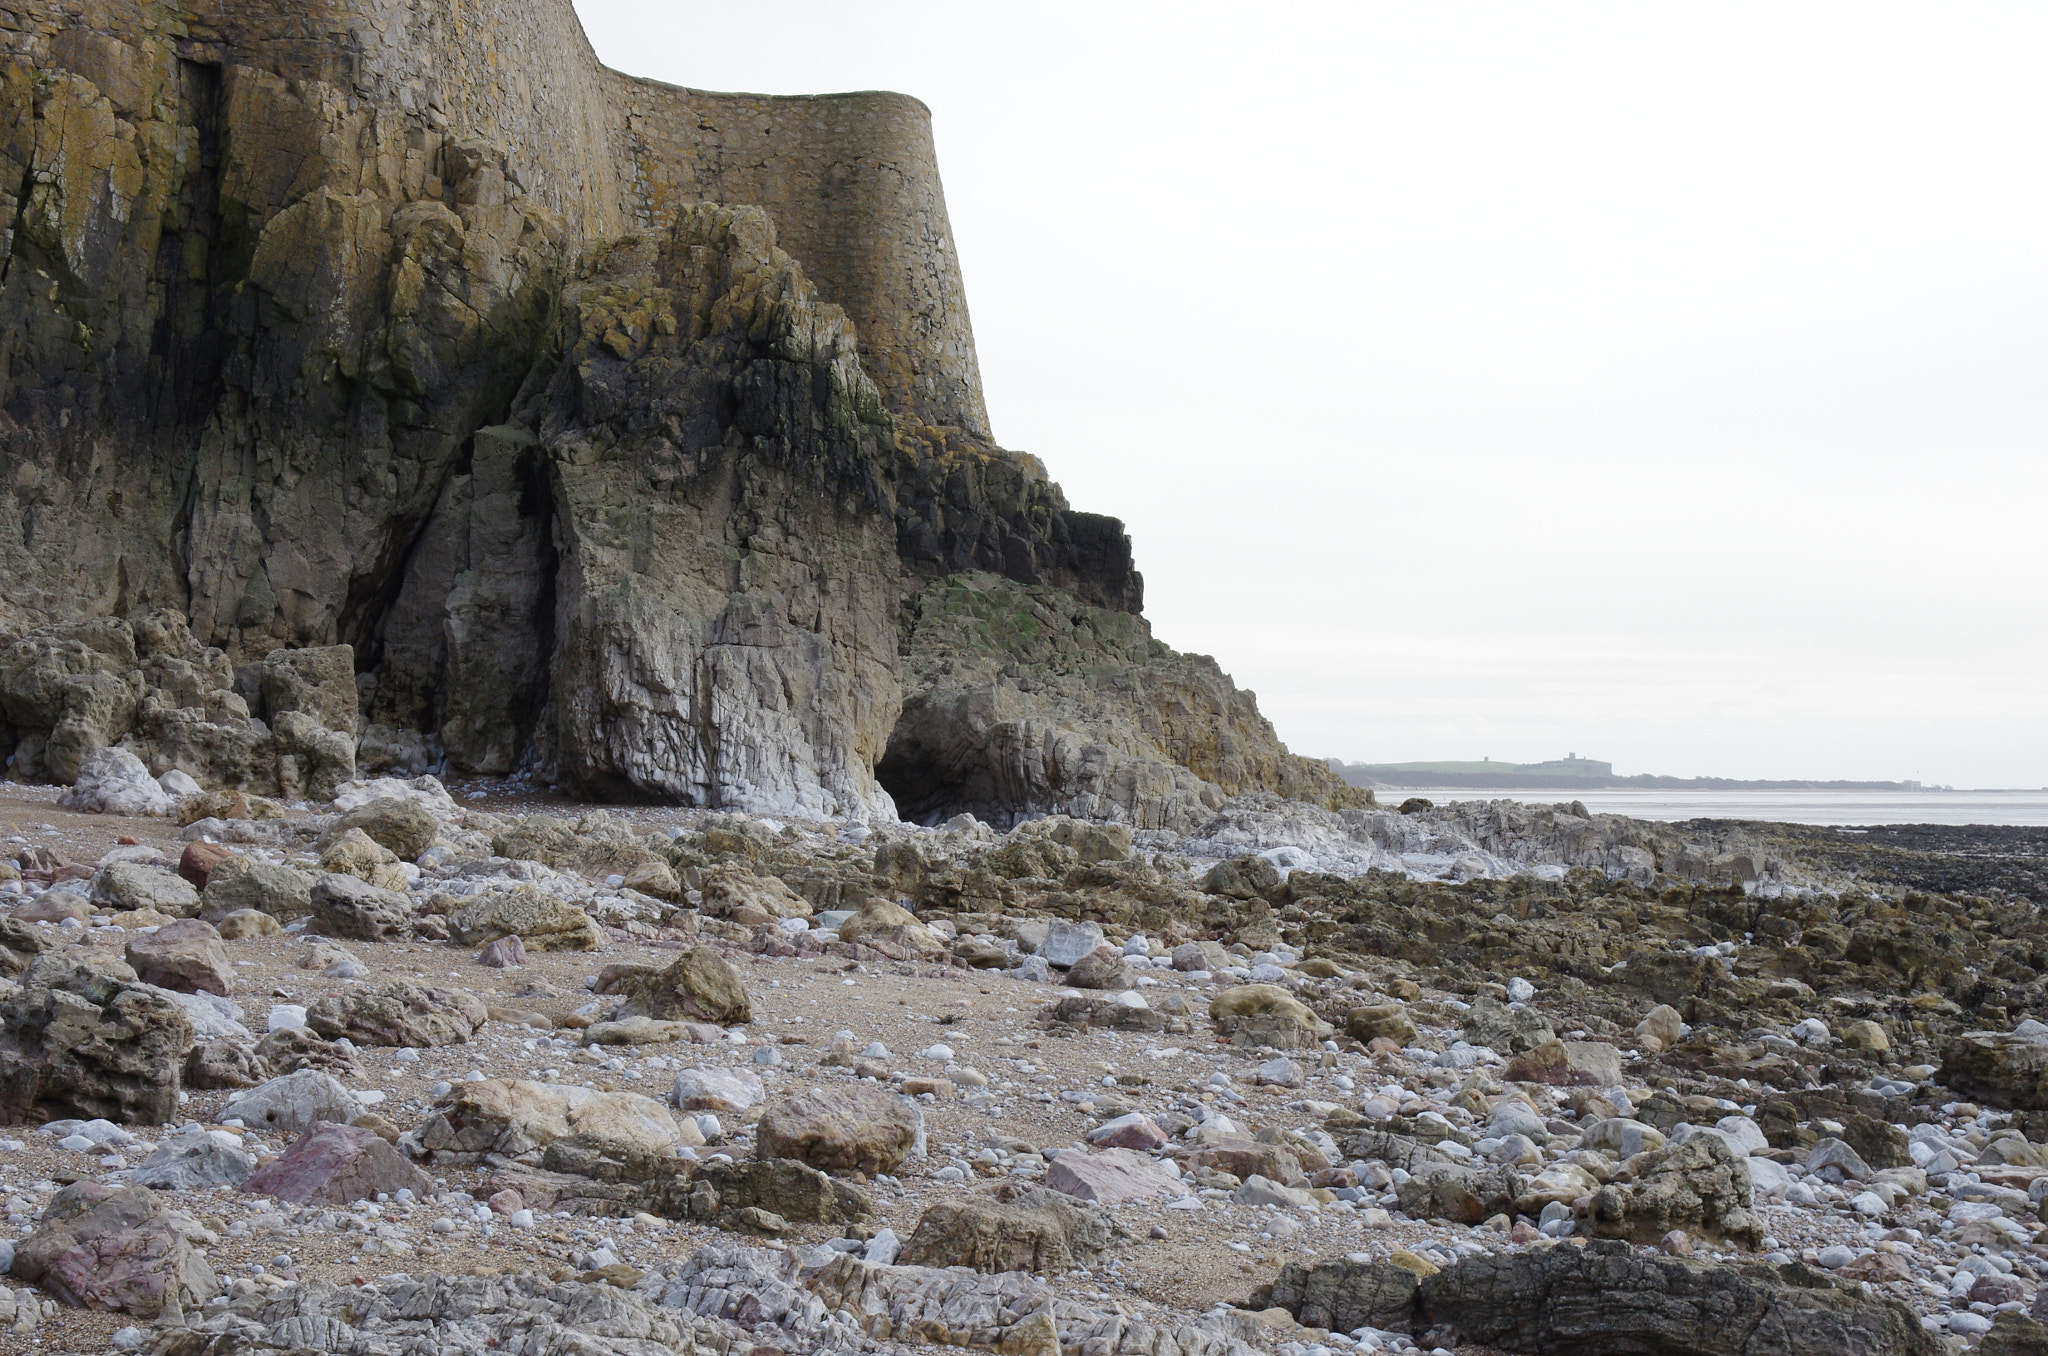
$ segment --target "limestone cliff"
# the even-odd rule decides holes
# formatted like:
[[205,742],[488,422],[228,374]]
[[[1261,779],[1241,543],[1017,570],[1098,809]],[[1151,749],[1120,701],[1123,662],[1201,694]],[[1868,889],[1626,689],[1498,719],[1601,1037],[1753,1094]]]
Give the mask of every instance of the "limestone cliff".
[[[970,807],[998,817],[1057,810],[1178,823],[1223,792],[1258,787],[1340,802],[1353,793],[1287,754],[1221,672],[1150,642],[1128,540],[1117,520],[1073,511],[1037,461],[992,442],[925,108],[890,93],[783,99],[678,89],[609,72],[592,57],[567,0],[199,0],[0,0],[0,682],[0,747],[15,776],[64,778],[106,742],[214,783],[299,794],[361,766],[497,774],[528,766],[585,793],[818,814],[886,814],[895,784],[926,814]],[[264,699],[266,677],[304,650],[354,673],[358,712],[315,716]],[[968,596],[1065,619],[1057,646],[1004,629],[979,651],[949,623]]]

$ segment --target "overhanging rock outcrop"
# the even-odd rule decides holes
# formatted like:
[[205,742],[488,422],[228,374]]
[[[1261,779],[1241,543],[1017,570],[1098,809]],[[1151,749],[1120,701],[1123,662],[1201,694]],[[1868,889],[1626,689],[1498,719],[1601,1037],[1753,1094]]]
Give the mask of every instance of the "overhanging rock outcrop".
[[[16,776],[68,780],[93,749],[112,742],[211,784],[317,796],[350,739],[362,771],[543,772],[582,792],[796,813],[884,814],[893,806],[874,770],[886,758],[923,813],[1076,813],[1183,821],[1227,790],[1280,790],[1336,804],[1356,797],[1330,773],[1286,754],[1249,700],[1206,660],[1175,655],[1145,634],[1129,542],[1117,520],[1072,510],[1037,460],[993,443],[925,107],[884,92],[780,99],[682,89],[620,75],[595,61],[567,0],[486,0],[387,7],[378,0],[0,0],[0,575],[0,645],[7,653],[0,745]],[[1001,662],[944,670],[946,601],[984,576],[1069,619],[1049,686],[1030,681],[1049,650],[1003,641]],[[251,698],[251,666],[289,667],[345,654],[356,708],[319,715]],[[940,751],[930,730],[964,712],[974,733]],[[1004,713],[992,722],[966,711],[990,693]]]

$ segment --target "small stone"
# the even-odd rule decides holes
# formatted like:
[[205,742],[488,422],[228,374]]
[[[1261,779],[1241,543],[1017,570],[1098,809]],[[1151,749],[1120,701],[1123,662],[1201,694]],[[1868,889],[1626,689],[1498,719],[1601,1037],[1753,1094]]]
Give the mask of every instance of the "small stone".
[[514,968],[524,966],[527,962],[527,952],[523,941],[517,934],[497,938],[484,947],[477,957],[477,964],[492,968]]

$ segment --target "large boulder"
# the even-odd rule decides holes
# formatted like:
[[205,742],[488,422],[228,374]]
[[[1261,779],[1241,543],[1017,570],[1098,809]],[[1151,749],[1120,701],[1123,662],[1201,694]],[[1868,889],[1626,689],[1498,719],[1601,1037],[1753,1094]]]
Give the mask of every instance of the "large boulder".
[[219,1282],[195,1244],[217,1243],[217,1237],[186,1216],[169,1210],[151,1189],[135,1186],[116,1189],[84,1180],[61,1190],[51,1201],[35,1231],[14,1252],[13,1273],[67,1304],[155,1318],[174,1298],[179,1307],[194,1311],[212,1296]]
[[123,748],[106,746],[87,756],[79,768],[74,785],[59,798],[60,807],[75,811],[134,816],[169,816],[175,804],[136,755]]
[[191,883],[169,871],[133,862],[114,862],[102,867],[93,878],[90,898],[92,903],[109,912],[150,910],[175,918],[191,916],[199,909],[200,895]]
[[1127,958],[1120,948],[1106,944],[1096,948],[1078,960],[1068,970],[1066,981],[1071,987],[1087,990],[1123,990],[1130,987],[1131,977],[1127,967]]
[[1402,1210],[1414,1217],[1476,1225],[1502,1213],[1512,1216],[1526,1185],[1520,1175],[1505,1167],[1480,1168],[1449,1166],[1427,1169],[1408,1178],[1395,1189]]
[[290,866],[265,862],[241,855],[222,861],[212,869],[200,899],[200,916],[216,924],[228,915],[245,909],[260,911],[282,922],[291,922],[313,913],[312,893],[315,877]]
[[1621,1052],[1613,1045],[1604,1042],[1552,1040],[1534,1045],[1511,1061],[1501,1076],[1510,1081],[1562,1085],[1610,1087],[1619,1085],[1622,1080]]
[[234,972],[215,926],[197,918],[182,918],[126,943],[125,958],[142,982],[185,993],[206,992],[226,996],[232,987]]
[[192,1022],[178,1002],[161,990],[135,982],[133,970],[118,962],[84,963],[62,953],[45,952],[20,976],[20,990],[0,1003],[0,1124],[34,1123],[63,1118],[103,1118],[119,1124],[163,1124],[177,1114],[182,1073],[195,1040]]
[[1365,1325],[1412,1335],[1446,1347],[1474,1346],[1534,1356],[1809,1356],[1822,1352],[1853,1356],[1942,1356],[1942,1340],[1922,1328],[1915,1311],[1894,1299],[1868,1294],[1800,1264],[1724,1263],[1633,1251],[1624,1243],[1597,1240],[1582,1248],[1569,1246],[1475,1254],[1425,1277],[1383,1261],[1338,1260],[1285,1266],[1271,1288],[1252,1300],[1284,1309],[1305,1324],[1340,1331]]
[[489,1019],[486,1005],[468,990],[393,981],[359,987],[321,997],[308,1007],[307,1026],[329,1041],[345,1036],[357,1045],[429,1047],[464,1042]]
[[417,798],[383,796],[354,807],[339,815],[327,832],[329,839],[337,839],[351,830],[359,830],[401,860],[412,861],[431,846],[440,831],[439,821]]
[[565,1154],[580,1148],[593,1155],[624,1162],[661,1163],[673,1160],[676,1148],[705,1142],[694,1121],[680,1120],[660,1102],[635,1094],[513,1079],[488,1079],[464,1085],[418,1129],[418,1142],[437,1164],[460,1166],[480,1163],[487,1154],[541,1162],[541,1152],[561,1142]]
[[293,1204],[311,1203],[345,1205],[407,1188],[422,1199],[435,1188],[432,1180],[371,1129],[316,1120],[282,1154],[263,1165],[239,1184],[244,1192],[271,1196]]
[[[749,925],[758,925],[788,918],[809,918],[813,911],[811,905],[777,877],[756,875],[740,866],[726,866],[706,870],[701,890],[702,912],[713,917],[730,918]],[[650,868],[662,863],[648,863]]]
[[1980,1031],[1963,1033],[1951,1041],[1944,1050],[1936,1079],[1959,1095],[1994,1107],[2016,1110],[2048,1110],[2048,1030],[2036,1032],[2030,1028],[2023,1032],[2003,1033]]
[[1332,1034],[1333,1028],[1286,990],[1271,984],[1244,984],[1223,990],[1212,1001],[1209,1012],[1219,1034],[1235,1045],[1251,1047],[1268,1046],[1278,1049],[1313,1047]]
[[1665,1149],[1647,1152],[1629,1161],[1628,1180],[1615,1180],[1592,1195],[1587,1221],[1594,1236],[1654,1244],[1675,1229],[1711,1242],[1753,1249],[1759,1245],[1764,1229],[1752,1209],[1753,1186],[1746,1157],[1733,1152],[1720,1135],[1700,1134]]
[[162,1190],[188,1191],[221,1186],[237,1186],[256,1169],[253,1156],[227,1142],[229,1136],[199,1129],[167,1136],[143,1163],[128,1174],[128,1184]]
[[857,1086],[811,1087],[769,1105],[756,1128],[756,1157],[794,1159],[830,1173],[859,1172],[870,1176],[891,1171],[907,1157],[917,1140],[921,1118],[897,1096],[879,1089]]
[[359,829],[351,829],[328,840],[319,853],[319,863],[324,872],[350,876],[376,887],[397,891],[405,890],[408,881],[405,869],[394,854]]
[[521,882],[482,893],[447,916],[450,939],[463,946],[481,945],[506,937],[518,937],[527,951],[592,951],[602,945],[602,933],[585,911]]
[[937,1202],[925,1210],[898,1260],[900,1264],[937,1267],[965,1266],[981,1272],[1023,1271],[1043,1275],[1062,1273],[1095,1260],[1114,1238],[1116,1225],[1100,1211],[1081,1205],[1069,1196],[1042,1188],[1032,1188],[1007,1201],[975,1196]]
[[397,941],[410,937],[414,910],[410,898],[400,891],[380,888],[348,874],[330,873],[321,876],[311,890],[313,918],[320,930],[330,936],[367,941]]
[[315,1068],[305,1068],[271,1079],[251,1089],[232,1095],[225,1111],[253,1129],[295,1134],[318,1122],[350,1123],[365,1112],[365,1102],[330,1074]]
[[841,940],[871,946],[899,960],[938,956],[946,950],[943,941],[911,913],[894,902],[880,898],[869,898],[855,916],[840,924],[839,935]]
[[751,1002],[745,985],[737,969],[712,947],[696,946],[662,970],[634,970],[623,979],[619,991],[626,999],[620,1015],[650,1017],[658,1020],[707,1022],[723,1026],[740,1025],[752,1021]]

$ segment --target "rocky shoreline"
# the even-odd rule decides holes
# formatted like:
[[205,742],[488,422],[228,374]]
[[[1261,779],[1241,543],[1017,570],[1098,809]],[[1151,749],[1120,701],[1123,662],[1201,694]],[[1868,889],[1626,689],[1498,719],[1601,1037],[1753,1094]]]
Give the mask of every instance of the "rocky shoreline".
[[[616,1353],[896,1351],[962,1345],[1015,1355],[1339,1356],[1347,1351],[1775,1353],[2042,1350],[2035,1306],[2048,1260],[2048,1017],[2032,902],[2015,894],[1946,896],[1850,875],[1832,837],[1782,825],[1645,824],[1558,807],[1496,803],[1335,812],[1267,795],[1233,798],[1192,835],[1054,818],[999,832],[964,816],[936,828],[569,804],[516,783],[347,783],[316,813],[236,793],[188,794],[168,817],[67,809],[54,789],[0,786],[4,895],[0,1162],[14,1277],[0,1322],[42,1350],[409,1352],[429,1346]],[[1930,855],[1998,842],[1953,831],[1906,840]]]

